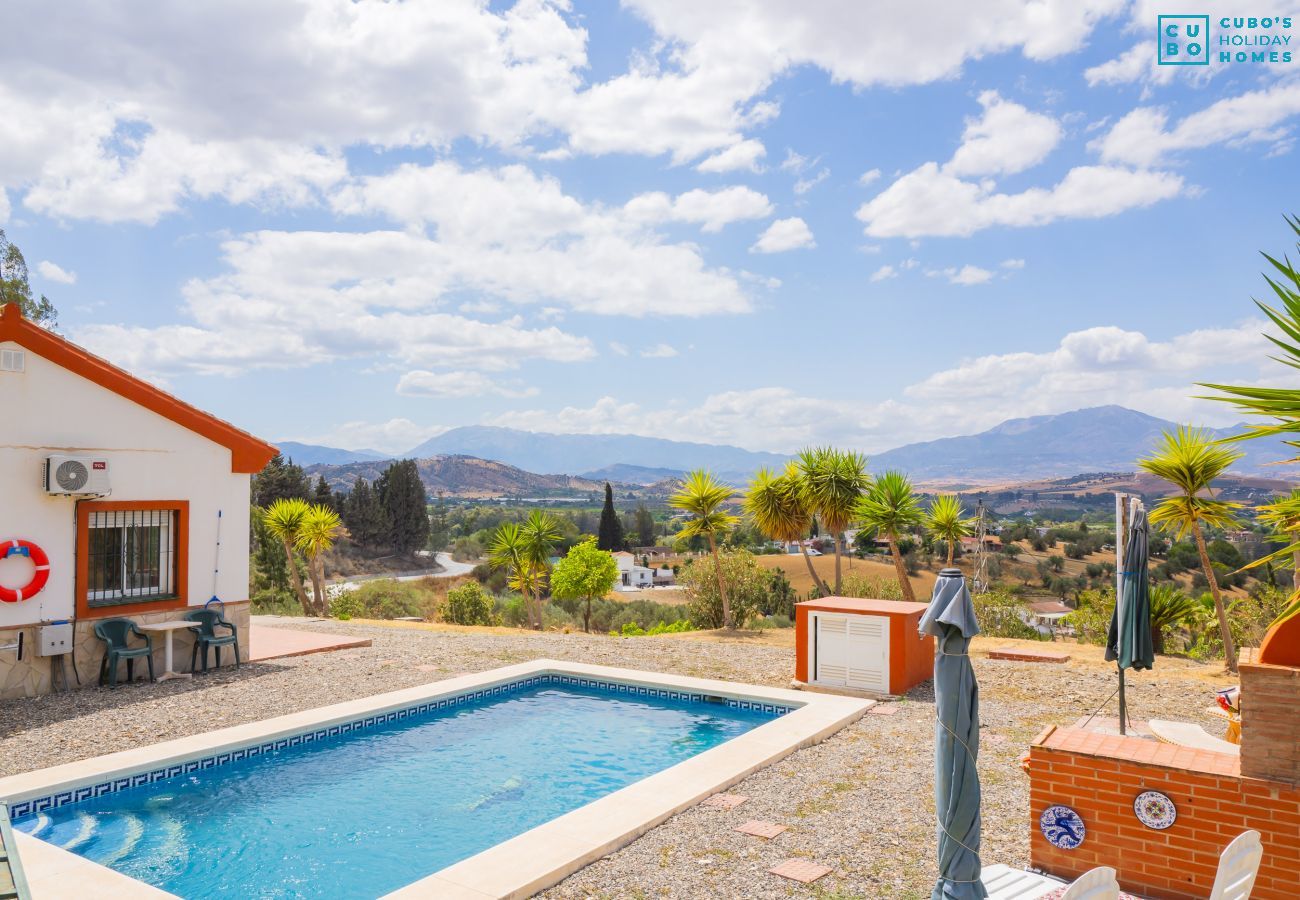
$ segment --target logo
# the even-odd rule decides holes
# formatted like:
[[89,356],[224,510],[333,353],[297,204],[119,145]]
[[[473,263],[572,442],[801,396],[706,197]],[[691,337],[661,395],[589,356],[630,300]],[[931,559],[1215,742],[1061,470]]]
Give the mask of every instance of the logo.
[[1173,66],[1209,66],[1209,15],[1159,15],[1158,20],[1158,65]]
[[106,462],[97,461],[92,463],[92,468],[95,470],[106,470],[107,466]]

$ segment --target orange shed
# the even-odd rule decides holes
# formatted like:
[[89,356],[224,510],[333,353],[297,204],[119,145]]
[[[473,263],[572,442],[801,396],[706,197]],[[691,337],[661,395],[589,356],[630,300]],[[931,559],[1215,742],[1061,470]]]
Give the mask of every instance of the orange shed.
[[932,677],[934,648],[933,637],[918,634],[919,621],[929,604],[885,600],[850,598],[834,596],[796,603],[796,681],[809,685],[860,690],[889,694],[901,694]]

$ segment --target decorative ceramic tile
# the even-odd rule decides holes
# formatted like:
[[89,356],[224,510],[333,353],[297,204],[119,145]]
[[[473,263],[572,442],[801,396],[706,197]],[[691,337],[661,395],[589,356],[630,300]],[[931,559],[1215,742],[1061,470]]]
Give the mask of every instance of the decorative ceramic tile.
[[1177,817],[1177,811],[1174,803],[1169,797],[1157,791],[1146,791],[1136,797],[1134,803],[1134,811],[1139,821],[1150,829],[1163,830],[1173,825]]
[[[49,796],[11,803],[10,818],[15,819],[82,800],[257,756],[341,736],[352,732],[459,706],[492,697],[499,697],[529,688],[552,685],[592,688],[614,693],[684,702],[720,702],[722,698],[646,686],[559,674],[546,674],[533,676],[504,684],[430,701],[402,709],[371,715],[354,721],[326,726],[300,734],[160,768]],[[794,708],[776,704],[727,698],[724,705],[776,717],[789,712]]]
[[1077,849],[1085,840],[1086,827],[1081,817],[1071,808],[1061,805],[1055,805],[1047,808],[1040,817],[1040,829],[1048,842],[1059,848],[1069,850]]
[[810,883],[822,877],[832,871],[829,867],[803,859],[791,858],[768,870],[772,874],[802,883]]
[[787,830],[789,826],[764,821],[752,820],[734,828],[733,831],[767,839],[774,838]]

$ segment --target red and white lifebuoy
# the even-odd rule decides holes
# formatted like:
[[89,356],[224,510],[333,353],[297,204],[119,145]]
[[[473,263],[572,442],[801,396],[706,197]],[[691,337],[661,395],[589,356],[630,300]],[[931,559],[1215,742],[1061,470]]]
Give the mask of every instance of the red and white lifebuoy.
[[25,585],[19,588],[7,588],[0,585],[0,602],[18,602],[29,598],[40,592],[48,581],[50,568],[48,557],[38,545],[25,540],[13,539],[0,545],[0,559],[5,559],[15,555],[27,556],[34,565],[35,569],[32,579]]

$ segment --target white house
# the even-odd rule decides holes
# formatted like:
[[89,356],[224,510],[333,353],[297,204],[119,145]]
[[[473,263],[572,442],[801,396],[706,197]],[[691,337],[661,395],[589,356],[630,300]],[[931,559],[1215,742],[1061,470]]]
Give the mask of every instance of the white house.
[[675,577],[671,568],[657,569],[638,565],[634,554],[624,551],[620,551],[612,554],[618,566],[619,572],[619,580],[615,587],[615,591],[635,591],[658,586],[669,586],[675,583]]
[[[96,683],[103,647],[92,631],[96,620],[125,616],[139,623],[177,619],[216,596],[225,603],[226,617],[238,626],[243,648],[248,648],[248,545],[251,474],[260,471],[276,451],[272,446],[152,386],[21,317],[17,304],[0,311],[0,581],[0,700],[49,692],[53,674],[61,668],[58,656],[42,656],[42,638],[54,641],[65,633],[63,667],[72,686]],[[176,669],[189,667],[189,632],[176,632]],[[163,635],[154,636],[156,671],[161,672]],[[44,628],[53,623],[71,623],[64,629]]]

